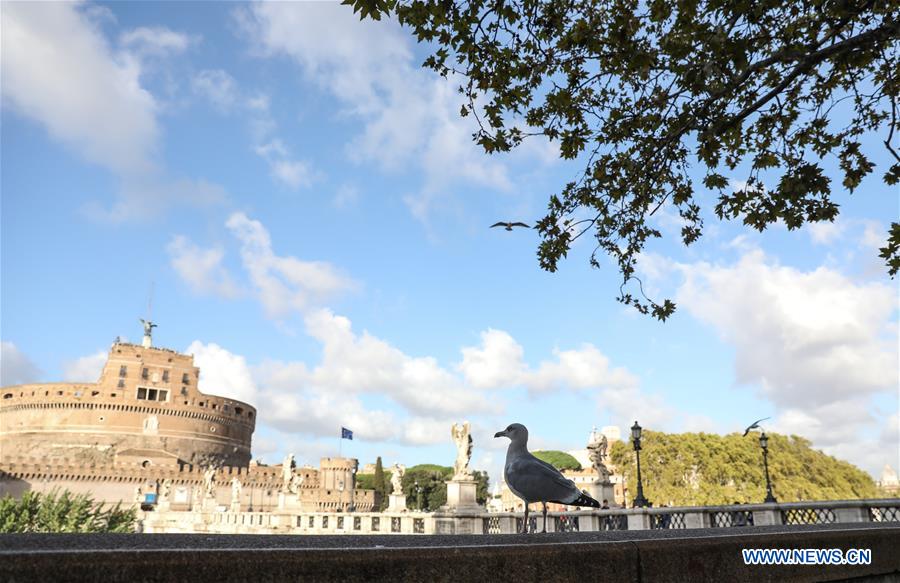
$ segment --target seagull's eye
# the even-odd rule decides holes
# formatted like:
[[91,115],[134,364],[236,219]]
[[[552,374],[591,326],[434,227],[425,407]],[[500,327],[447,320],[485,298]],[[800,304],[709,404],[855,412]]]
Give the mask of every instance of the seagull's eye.
[[513,427],[512,426],[508,426],[506,430],[508,432],[513,431]]

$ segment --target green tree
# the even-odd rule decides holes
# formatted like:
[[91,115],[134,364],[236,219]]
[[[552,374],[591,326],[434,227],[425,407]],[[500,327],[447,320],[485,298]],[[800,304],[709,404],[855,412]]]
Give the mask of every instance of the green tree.
[[122,509],[120,505],[110,506],[97,503],[87,494],[74,495],[67,490],[60,492],[54,490],[47,494],[28,491],[19,500],[8,496],[0,499],[0,532],[11,533],[43,532],[50,533],[77,532],[134,532],[136,513],[134,509]]
[[[714,505],[735,503],[759,503],[765,498],[765,482],[761,451],[756,433],[743,437],[739,434],[720,435],[703,433],[670,434],[644,430],[642,438],[641,465],[644,495],[656,505]],[[874,482],[869,475],[851,464],[812,449],[810,441],[800,437],[769,434],[769,469],[775,495],[780,502],[869,498],[877,496]],[[636,473],[635,456],[631,443],[615,442],[611,449],[611,460],[617,471],[624,476],[630,499],[636,494]]]
[[376,460],[373,481],[373,487],[375,491],[375,499],[378,511],[382,510],[386,507],[388,502],[387,498],[387,490],[385,486],[385,479],[382,461],[381,457],[379,455]]
[[[407,498],[407,504],[410,508],[434,511],[445,505],[447,501],[447,489],[446,482],[453,477],[453,467],[430,464],[420,464],[407,469],[401,481],[403,491]],[[484,504],[488,497],[488,473],[484,471],[473,471],[474,478],[477,483],[476,490],[476,501],[480,504]],[[417,505],[420,500],[422,505]]]
[[[487,153],[510,151],[535,134],[558,142],[562,158],[582,161],[585,167],[549,201],[547,215],[536,224],[542,238],[537,252],[541,268],[554,272],[574,241],[590,231],[596,243],[589,262],[599,268],[598,251],[615,261],[622,278],[618,300],[664,321],[676,308],[668,298],[659,304],[645,296],[635,272],[636,260],[649,241],[663,236],[649,218],[667,204],[682,217],[681,241],[688,246],[702,235],[700,189],[718,193],[715,212],[719,219],[739,219],[760,232],[780,219],[791,230],[810,222],[833,221],[838,214],[830,179],[823,173],[822,158],[837,156],[844,188],[852,192],[875,167],[862,145],[863,136],[880,132],[894,161],[882,174],[887,185],[900,183],[900,157],[891,142],[898,127],[898,36],[897,1],[665,0],[343,0],[364,18],[393,14],[434,51],[423,64],[444,76],[457,75],[466,101],[459,114],[476,116],[479,128],[473,138]],[[900,224],[894,222],[882,253],[892,277],[900,268]],[[688,171],[693,166],[701,167],[703,185],[695,183]],[[744,178],[746,186],[732,192],[728,177]]]
[[581,465],[574,457],[567,453],[560,451],[551,450],[549,451],[537,451],[531,452],[534,456],[552,465],[559,470],[581,470]]

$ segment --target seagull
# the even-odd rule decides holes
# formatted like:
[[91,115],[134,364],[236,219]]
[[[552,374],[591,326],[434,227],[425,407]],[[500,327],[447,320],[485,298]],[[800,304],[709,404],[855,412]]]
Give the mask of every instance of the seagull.
[[528,224],[520,222],[498,222],[494,224],[489,228],[492,228],[500,226],[505,227],[505,230],[512,231],[514,227],[519,227],[517,226],[528,228],[532,228]]
[[742,438],[743,437],[747,436],[749,432],[753,429],[757,429],[760,428],[759,423],[766,420],[770,419],[772,417],[765,417],[767,418],[760,419],[756,421],[748,427],[747,428],[743,434]]
[[541,502],[543,507],[543,528],[542,532],[546,532],[547,502],[554,502],[566,505],[600,507],[600,503],[577,488],[574,482],[564,477],[556,468],[532,455],[527,449],[528,431],[526,427],[518,423],[513,423],[504,430],[496,433],[494,437],[508,437],[510,441],[504,469],[504,478],[511,491],[525,502],[525,513],[522,533],[528,533],[529,503]]

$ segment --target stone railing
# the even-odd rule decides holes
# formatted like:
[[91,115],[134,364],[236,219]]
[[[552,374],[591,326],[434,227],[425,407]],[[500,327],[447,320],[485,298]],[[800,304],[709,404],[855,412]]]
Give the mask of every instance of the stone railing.
[[[522,529],[523,513],[490,513],[484,512],[448,513],[400,512],[396,513],[272,512],[206,512],[169,511],[142,513],[143,531],[163,533],[182,532],[307,534],[476,534],[514,534]],[[882,499],[694,507],[671,507],[560,512],[548,513],[547,532],[592,532],[608,530],[649,530],[715,528],[751,528],[757,526],[851,523],[900,523],[900,498]],[[529,515],[530,531],[540,531],[543,526],[542,516],[536,512]]]

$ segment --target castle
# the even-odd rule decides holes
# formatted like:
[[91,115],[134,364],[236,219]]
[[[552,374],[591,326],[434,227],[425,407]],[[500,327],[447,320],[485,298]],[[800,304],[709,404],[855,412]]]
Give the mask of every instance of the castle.
[[[234,505],[235,494],[244,508],[271,509],[278,505],[278,496],[286,492],[283,466],[264,466],[251,462],[251,441],[256,421],[256,409],[246,402],[202,393],[198,387],[200,372],[190,355],[152,346],[152,322],[144,322],[144,338],[141,346],[115,340],[97,383],[46,383],[0,387],[0,495],[20,496],[26,490],[47,491],[56,488],[88,493],[96,500],[106,502],[142,503],[155,499],[164,483],[172,509],[189,508],[202,488],[205,498]],[[368,510],[375,505],[374,491],[355,489],[356,460],[323,457],[319,469],[291,467],[291,493],[305,510],[316,511]]]

